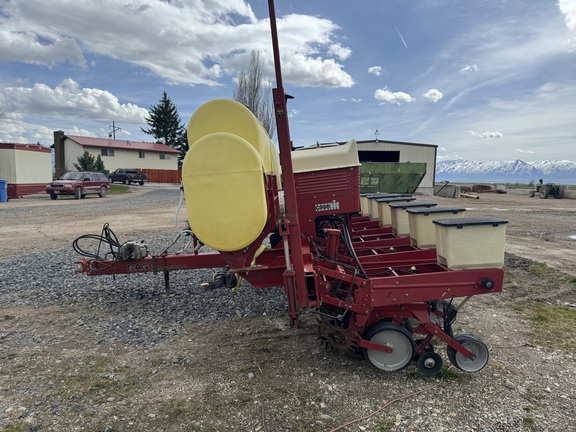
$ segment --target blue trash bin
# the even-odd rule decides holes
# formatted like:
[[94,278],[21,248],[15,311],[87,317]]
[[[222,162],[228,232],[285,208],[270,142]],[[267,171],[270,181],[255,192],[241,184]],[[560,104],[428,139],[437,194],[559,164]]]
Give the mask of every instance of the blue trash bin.
[[8,201],[7,192],[7,180],[4,180],[0,179],[0,203],[6,202]]

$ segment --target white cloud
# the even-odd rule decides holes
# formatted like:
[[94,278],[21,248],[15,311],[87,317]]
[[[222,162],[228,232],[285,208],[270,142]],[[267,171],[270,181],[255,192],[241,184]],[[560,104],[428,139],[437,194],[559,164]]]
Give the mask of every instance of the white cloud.
[[471,65],[466,65],[459,70],[459,72],[461,75],[465,75],[473,73],[478,71],[478,66],[475,64]]
[[380,66],[374,66],[369,68],[368,69],[368,73],[373,74],[377,76],[380,76],[382,72],[382,67]]
[[[111,58],[144,68],[170,83],[218,86],[223,75],[234,75],[252,49],[262,53],[265,66],[264,75],[273,75],[269,20],[256,17],[249,2],[245,0],[198,0],[193,2],[175,1],[134,0],[120,4],[114,0],[100,0],[96,2],[70,2],[66,0],[29,0],[4,2],[0,7],[0,61],[12,61],[46,65],[68,62],[84,67],[92,62],[85,59],[94,54]],[[281,36],[283,64],[292,64],[284,72],[285,81],[300,86],[350,87],[354,81],[334,59],[344,60],[350,57],[352,50],[336,42],[337,25],[329,20],[307,15],[290,14],[277,19],[278,31]]]
[[2,136],[0,142],[21,143],[35,143],[39,142],[44,145],[50,145],[53,141],[53,131],[57,129],[63,129],[67,133],[74,135],[89,136],[96,136],[93,132],[77,127],[68,128],[64,127],[57,127],[61,125],[58,121],[58,126],[52,127],[24,122],[22,119],[11,118],[4,118],[0,125],[0,136]]
[[58,63],[68,62],[81,67],[86,67],[86,61],[78,44],[72,39],[67,37],[55,39],[49,43],[42,43],[38,40],[37,35],[30,31],[20,32],[9,32],[4,29],[0,31],[0,62],[20,62],[32,64],[44,65],[50,67]]
[[0,101],[6,107],[7,111],[23,112],[29,114],[37,114],[88,119],[99,121],[109,121],[113,120],[136,124],[144,123],[144,117],[148,114],[147,110],[131,103],[121,104],[117,97],[106,91],[92,88],[81,88],[79,84],[69,77],[53,89],[44,84],[36,84],[32,87],[8,87],[0,92]]
[[313,87],[343,87],[347,88],[354,85],[353,79],[347,74],[342,75],[341,65],[337,63],[332,59],[324,60],[318,57],[314,58],[307,57],[301,54],[295,54],[282,64],[283,74],[291,77],[293,86],[302,87],[310,86]]
[[525,154],[535,154],[535,152],[530,150],[526,150],[518,149],[518,148],[514,150],[515,152]]
[[386,88],[381,89],[377,89],[374,94],[375,99],[383,103],[387,103],[400,105],[403,103],[410,103],[416,100],[408,94],[404,92],[392,92]]
[[76,127],[72,127],[72,128],[65,129],[64,132],[71,135],[82,136],[94,136],[96,135],[92,132],[85,129]]
[[442,99],[443,95],[439,90],[435,89],[431,89],[422,95],[430,101],[435,103]]
[[468,131],[468,133],[476,137],[487,139],[499,139],[503,137],[503,133],[495,131],[493,132],[486,132],[480,133],[473,131]]
[[576,0],[558,0],[558,6],[561,12],[564,16],[565,22],[567,26],[571,31],[576,29]]
[[344,47],[339,44],[334,44],[329,47],[328,52],[331,56],[332,55],[340,60],[344,60],[348,59],[351,55],[352,54],[352,50],[350,48]]

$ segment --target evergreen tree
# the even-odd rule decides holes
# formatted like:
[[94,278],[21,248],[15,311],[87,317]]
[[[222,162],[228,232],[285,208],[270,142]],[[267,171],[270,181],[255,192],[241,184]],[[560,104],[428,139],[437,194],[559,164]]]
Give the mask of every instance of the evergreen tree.
[[109,171],[105,169],[105,166],[103,161],[100,155],[97,155],[94,165],[94,171],[105,173],[106,175],[110,172]]
[[77,163],[73,164],[75,168],[79,171],[83,171],[100,172],[107,174],[109,173],[105,168],[104,163],[99,155],[95,157],[86,150],[81,156],[77,158]]
[[153,136],[155,140],[181,151],[178,158],[183,159],[188,149],[187,139],[185,133],[185,129],[182,125],[180,116],[178,114],[176,106],[172,102],[165,91],[161,99],[158,104],[150,107],[149,112],[149,116],[144,119],[149,127],[148,129],[140,128],[143,132]]
[[263,71],[263,65],[260,59],[258,52],[253,50],[251,53],[251,58],[248,72],[243,67],[239,74],[233,97],[237,101],[247,106],[258,119],[266,130],[270,138],[273,139],[276,132],[276,125],[273,104],[271,100],[271,91],[263,86],[263,81],[262,77]]

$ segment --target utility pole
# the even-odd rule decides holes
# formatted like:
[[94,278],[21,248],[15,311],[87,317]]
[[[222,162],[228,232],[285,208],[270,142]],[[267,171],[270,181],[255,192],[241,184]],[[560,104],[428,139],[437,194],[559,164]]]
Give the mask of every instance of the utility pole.
[[113,124],[108,127],[112,129],[112,132],[109,133],[109,138],[113,138],[114,140],[116,139],[115,134],[116,131],[121,130],[121,128],[115,126],[115,122],[113,120]]

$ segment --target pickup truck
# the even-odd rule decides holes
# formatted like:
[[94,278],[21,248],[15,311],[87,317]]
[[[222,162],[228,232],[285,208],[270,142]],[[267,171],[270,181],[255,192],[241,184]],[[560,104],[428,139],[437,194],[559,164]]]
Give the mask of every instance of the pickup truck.
[[132,169],[120,168],[109,174],[109,179],[110,183],[119,182],[123,183],[127,185],[134,183],[138,183],[142,186],[147,180],[147,175],[144,173],[139,173],[136,169]]

